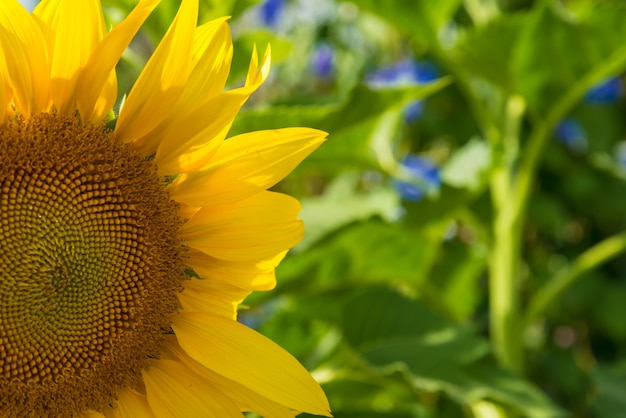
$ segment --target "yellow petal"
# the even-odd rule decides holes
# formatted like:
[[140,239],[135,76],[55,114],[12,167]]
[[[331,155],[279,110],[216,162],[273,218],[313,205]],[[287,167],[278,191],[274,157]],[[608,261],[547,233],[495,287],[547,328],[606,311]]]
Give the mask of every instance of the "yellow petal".
[[232,44],[229,26],[225,22],[227,18],[225,17],[207,23],[197,28],[195,32],[192,57],[192,69],[183,91],[172,112],[176,114],[193,109],[211,97],[223,91],[230,67],[232,56]]
[[235,319],[237,315],[237,307],[251,292],[251,291],[232,286],[220,281],[191,279],[184,282],[184,290],[178,295],[183,308],[188,311],[208,312],[216,315],[220,315],[230,319]]
[[146,388],[148,402],[155,415],[160,418],[204,417],[225,418],[232,417],[239,418],[243,417],[238,407],[231,401],[225,397],[209,383],[180,362],[171,360],[160,359],[153,362],[148,370],[142,371]]
[[173,356],[181,361],[193,371],[207,380],[211,381],[216,388],[227,397],[231,399],[239,406],[242,411],[253,411],[264,417],[279,418],[292,418],[297,414],[289,408],[274,401],[264,397],[253,390],[232,380],[220,375],[205,367],[187,355],[175,338],[166,340],[166,350],[171,352]]
[[258,54],[256,45],[254,45],[251,60],[248,71],[245,84],[247,86],[254,85],[262,83],[266,79],[269,74],[271,63],[271,47],[268,43],[268,45],[260,66],[258,60]]
[[[216,133],[224,131],[222,138],[226,135],[224,126],[230,127],[231,122],[245,99],[237,99],[234,110],[228,98],[213,101],[207,104],[207,100],[222,92],[229,71],[232,54],[232,45],[229,27],[225,22],[226,18],[222,18],[210,22],[196,29],[191,73],[177,102],[171,106],[169,115],[151,135],[151,140],[155,143],[159,143],[175,137],[175,146],[179,148],[183,146],[191,147],[190,141],[201,132],[212,132],[214,137]],[[214,143],[212,148],[204,147],[203,152],[210,154],[218,143]],[[162,145],[157,161],[167,152]],[[207,114],[211,114],[211,123],[207,122]],[[178,171],[170,171],[166,174],[176,173]],[[210,104],[218,102],[217,107]]]
[[148,403],[146,396],[130,389],[125,389],[118,392],[114,407],[110,408],[106,408],[104,413],[107,418],[156,418],[152,412]]
[[255,391],[247,387],[232,380],[215,373],[211,373],[206,367],[202,369],[212,376],[214,383],[224,395],[234,400],[240,407],[243,411],[253,411],[259,414],[263,417],[280,418],[292,418],[299,414],[290,408],[272,400],[262,396]]
[[269,259],[292,247],[301,240],[303,233],[302,221],[295,220],[301,207],[298,201],[286,195],[264,191],[244,200],[231,204],[206,207],[202,209],[181,228],[181,237],[188,246],[220,259],[237,261]]
[[115,67],[120,57],[144,21],[161,0],[144,0],[139,2],[127,18],[110,31],[93,51],[86,65],[85,69],[80,75],[76,89],[76,95],[77,105],[83,120],[98,120],[105,116],[111,109],[115,101],[117,93],[117,85],[115,77]]
[[187,205],[185,205],[181,203],[179,206],[178,213],[181,218],[187,220],[193,217],[201,208],[199,207],[194,207]]
[[198,0],[183,0],[177,15],[170,27],[138,78],[125,101],[116,124],[116,134],[123,142],[134,142],[134,146],[146,154],[152,154],[158,146],[160,138],[150,135],[171,112],[171,107],[178,99],[182,92],[191,68],[192,49],[198,10]]
[[216,281],[222,281],[243,289],[252,290],[270,290],[276,286],[275,269],[285,255],[285,251],[267,260],[251,263],[253,262],[230,261],[217,259],[194,249],[189,249],[188,253],[187,264],[191,268],[203,279]]
[[155,161],[161,174],[185,173],[199,170],[206,165],[209,159],[221,144],[228,132],[237,113],[248,98],[265,80],[269,72],[271,57],[269,46],[259,66],[256,48],[254,49],[245,86],[213,97],[190,112],[171,121],[160,134],[161,138]]
[[47,44],[50,64],[50,99],[60,113],[72,112],[76,108],[75,93],[76,85],[79,76],[96,46],[102,39],[106,33],[100,0],[49,0],[40,2],[33,12],[40,26]]
[[10,86],[13,92],[14,103],[16,110],[27,117],[34,113],[40,112],[47,105],[49,82],[49,66],[44,38],[37,24],[30,14],[16,1],[4,1],[0,10],[0,51],[7,62],[3,76]]
[[233,137],[224,142],[213,156],[209,166],[202,171],[179,176],[169,189],[171,196],[177,201],[194,206],[206,206],[215,202],[230,203],[267,189],[273,186],[288,174],[307,156],[323,142],[326,135],[324,132],[306,128],[287,128],[276,130],[254,132]]
[[10,106],[12,99],[11,89],[8,82],[8,72],[4,58],[2,43],[0,41],[0,124],[4,123],[7,116],[7,114],[10,110]]
[[180,345],[190,357],[209,369],[250,389],[264,397],[298,411],[330,416],[328,401],[317,383],[295,358],[267,338],[237,322],[217,316],[205,313],[184,311],[172,317],[172,326]]

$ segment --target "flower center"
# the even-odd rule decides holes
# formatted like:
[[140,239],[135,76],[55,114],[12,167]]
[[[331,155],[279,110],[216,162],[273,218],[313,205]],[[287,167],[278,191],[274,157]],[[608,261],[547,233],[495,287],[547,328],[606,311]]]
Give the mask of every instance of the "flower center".
[[85,126],[74,117],[42,114],[29,119],[13,121],[0,126],[0,322],[0,410],[11,416],[70,416],[88,409],[100,410],[114,399],[117,390],[138,384],[141,369],[151,357],[158,356],[164,333],[169,332],[169,317],[178,307],[177,296],[184,274],[181,245],[176,234],[181,223],[175,203],[171,201],[152,163],[125,144],[117,143],[113,133],[102,126]]

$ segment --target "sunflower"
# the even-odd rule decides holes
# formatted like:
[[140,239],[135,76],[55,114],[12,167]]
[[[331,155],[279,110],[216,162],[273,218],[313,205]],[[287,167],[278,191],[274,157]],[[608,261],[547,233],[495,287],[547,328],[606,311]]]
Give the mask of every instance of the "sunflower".
[[225,18],[197,26],[197,0],[183,0],[176,17],[124,101],[116,119],[111,117],[117,94],[115,64],[158,0],[141,0],[123,22],[107,32],[99,0],[43,0],[31,15],[14,0],[0,0],[0,243],[0,417],[241,417],[246,410],[268,417],[292,417],[301,412],[329,415],[328,403],[318,384],[292,356],[258,333],[237,322],[237,305],[253,290],[270,290],[275,284],[274,268],[304,233],[297,200],[269,190],[325,139],[323,132],[303,127],[254,132],[225,138],[240,107],[267,77],[270,63],[269,49],[260,59],[255,48],[244,86],[224,92],[233,48]]

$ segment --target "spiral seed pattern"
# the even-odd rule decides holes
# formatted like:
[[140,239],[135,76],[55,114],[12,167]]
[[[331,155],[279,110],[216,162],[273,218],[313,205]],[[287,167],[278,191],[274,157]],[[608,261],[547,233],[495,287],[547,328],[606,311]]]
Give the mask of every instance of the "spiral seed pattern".
[[84,126],[74,117],[41,114],[28,120],[17,120],[0,127],[0,242],[3,248],[0,252],[0,416],[71,416],[88,409],[99,409],[113,401],[117,390],[135,385],[148,359],[158,356],[163,335],[169,331],[169,317],[178,307],[176,295],[184,278],[181,246],[176,234],[181,222],[177,212],[151,162],[134,151],[130,145],[117,143],[113,133],[102,126]]

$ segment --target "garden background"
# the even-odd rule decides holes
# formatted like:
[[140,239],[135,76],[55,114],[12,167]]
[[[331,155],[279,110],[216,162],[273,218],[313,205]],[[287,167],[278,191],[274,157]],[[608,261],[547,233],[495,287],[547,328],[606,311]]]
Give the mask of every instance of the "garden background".
[[[271,42],[273,67],[269,80],[251,99],[234,123],[231,134],[290,126],[309,126],[329,131],[329,140],[276,188],[300,198],[307,235],[278,268],[278,288],[249,296],[240,313],[240,320],[276,341],[298,358],[324,387],[336,418],[575,417],[626,418],[626,107],[622,75],[626,70],[626,4],[622,1],[440,0],[265,0],[200,0],[202,21],[229,14],[235,46],[230,85],[240,85],[255,42],[261,51]],[[126,92],[173,18],[180,2],[163,0],[119,63],[120,90]],[[135,0],[104,0],[106,18],[114,25],[134,6]]]

